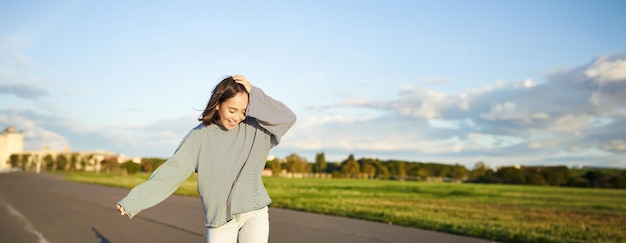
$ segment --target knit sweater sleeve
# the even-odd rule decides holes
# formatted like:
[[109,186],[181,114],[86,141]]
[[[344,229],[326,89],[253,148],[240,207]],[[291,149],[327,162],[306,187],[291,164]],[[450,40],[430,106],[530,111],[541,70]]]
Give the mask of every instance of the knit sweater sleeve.
[[266,95],[260,88],[252,86],[249,97],[249,104],[246,115],[254,118],[258,121],[260,125],[271,133],[273,138],[273,146],[277,145],[280,141],[281,138],[296,121],[296,116],[285,104]]
[[168,197],[195,171],[196,167],[197,156],[199,151],[200,143],[199,133],[193,129],[183,140],[172,157],[171,157],[164,163],[154,171],[148,180],[138,185],[131,190],[126,197],[119,201],[118,204],[122,205],[128,215],[131,219],[141,211],[151,207],[163,201]]

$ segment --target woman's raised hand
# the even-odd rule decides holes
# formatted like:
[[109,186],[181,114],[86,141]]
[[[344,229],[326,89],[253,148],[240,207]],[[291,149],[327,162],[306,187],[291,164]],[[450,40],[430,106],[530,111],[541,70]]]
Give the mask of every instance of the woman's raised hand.
[[242,84],[245,88],[248,93],[250,93],[252,84],[242,75],[232,75],[233,79],[238,83]]

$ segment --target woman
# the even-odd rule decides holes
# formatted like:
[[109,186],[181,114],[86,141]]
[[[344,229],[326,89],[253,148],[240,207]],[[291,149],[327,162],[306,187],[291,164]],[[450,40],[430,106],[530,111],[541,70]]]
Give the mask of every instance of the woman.
[[201,123],[187,134],[172,157],[152,173],[148,180],[132,189],[127,196],[118,202],[117,208],[121,215],[127,215],[131,218],[144,209],[154,206],[167,198],[194,172],[198,173],[198,190],[206,216],[207,242],[267,242],[269,237],[268,206],[271,202],[262,182],[261,175],[269,150],[278,144],[281,138],[296,121],[296,115],[284,104],[268,96],[260,89],[251,85],[244,76],[236,75],[224,79],[216,86],[206,107],[199,119]]

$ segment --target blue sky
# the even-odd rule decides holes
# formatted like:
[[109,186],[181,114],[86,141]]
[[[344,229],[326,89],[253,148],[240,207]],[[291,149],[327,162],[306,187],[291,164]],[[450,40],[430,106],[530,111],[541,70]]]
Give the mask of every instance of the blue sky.
[[357,157],[460,164],[471,168],[479,160],[493,167],[504,165],[588,165],[626,168],[626,18],[624,1],[495,1],[239,1],[232,3],[204,1],[183,1],[179,3],[164,1],[4,1],[0,3],[0,127],[13,126],[25,133],[26,150],[70,148],[81,151],[105,150],[130,156],[169,157],[185,134],[198,123],[196,119],[204,107],[215,84],[225,75],[242,74],[268,94],[288,105],[298,115],[298,121],[271,154],[282,157],[295,152],[313,162],[315,153],[324,152],[328,160],[339,161],[353,154]]

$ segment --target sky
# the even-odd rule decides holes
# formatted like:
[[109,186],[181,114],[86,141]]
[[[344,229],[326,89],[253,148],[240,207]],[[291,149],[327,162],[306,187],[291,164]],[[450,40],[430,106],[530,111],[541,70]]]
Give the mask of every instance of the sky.
[[471,168],[480,160],[491,167],[514,165],[558,165],[626,168],[626,17],[626,2],[621,0],[475,1],[177,1],[4,1],[0,2],[0,127],[12,126],[25,134],[25,150],[62,150],[69,146],[73,151],[107,151],[132,157],[170,157],[188,131],[198,124],[197,118],[206,105],[213,87],[226,75],[243,74],[254,85],[292,109],[299,119],[270,154],[282,158],[295,153],[313,163],[316,153],[324,153],[328,161],[343,161],[349,156],[462,165]]

